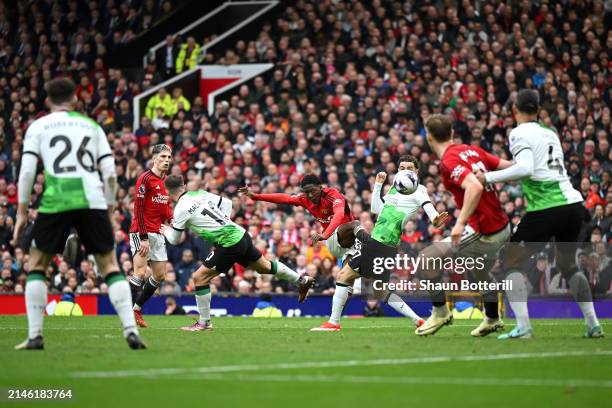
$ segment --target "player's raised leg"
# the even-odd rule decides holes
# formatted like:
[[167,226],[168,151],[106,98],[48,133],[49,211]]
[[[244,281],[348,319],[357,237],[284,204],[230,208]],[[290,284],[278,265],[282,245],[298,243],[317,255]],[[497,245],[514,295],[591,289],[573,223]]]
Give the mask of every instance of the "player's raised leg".
[[298,287],[298,300],[301,304],[306,298],[310,289],[312,288],[315,282],[313,278],[307,275],[301,276],[296,272],[283,263],[275,260],[271,261],[260,255],[258,259],[254,262],[249,263],[249,266],[259,273],[264,274],[272,274],[279,279],[287,281],[296,284]]

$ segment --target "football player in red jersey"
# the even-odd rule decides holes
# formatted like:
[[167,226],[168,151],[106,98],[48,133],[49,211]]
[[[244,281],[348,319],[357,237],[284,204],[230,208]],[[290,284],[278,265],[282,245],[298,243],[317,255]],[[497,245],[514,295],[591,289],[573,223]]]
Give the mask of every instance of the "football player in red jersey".
[[[164,182],[165,176],[170,166],[172,154],[171,148],[163,143],[152,147],[152,156],[153,164],[152,169],[143,173],[138,177],[135,188],[134,216],[130,230],[130,245],[133,258],[134,273],[129,280],[132,291],[132,297],[134,301],[134,312],[137,324],[144,328],[148,327],[142,316],[141,308],[154,293],[163,281],[166,269],[167,256],[165,238],[159,233],[161,225],[172,218],[172,211],[168,194]],[[145,281],[147,261],[150,261],[152,275]]]
[[[489,272],[498,257],[499,250],[510,239],[510,227],[508,218],[501,206],[494,188],[484,188],[473,172],[501,169],[511,166],[512,162],[498,158],[478,147],[453,143],[452,120],[447,115],[435,114],[429,117],[426,124],[427,142],[441,161],[440,170],[442,181],[446,189],[453,194],[457,206],[461,210],[448,240],[462,257],[484,258],[483,267],[473,269],[478,280],[487,281]],[[452,323],[452,315],[446,304],[443,290],[432,294],[434,308],[432,314],[425,324],[416,329],[415,334],[423,336],[433,334],[445,325]],[[499,316],[496,291],[482,293],[485,307],[485,317],[480,326],[471,332],[472,336],[479,337],[505,328]],[[427,256],[447,256],[451,247],[430,246],[424,251]],[[427,271],[429,278],[439,279],[438,271]]]
[[338,227],[355,219],[351,212],[345,197],[338,190],[328,187],[323,187],[320,178],[313,174],[306,174],[301,183],[301,194],[291,195],[282,193],[266,194],[258,194],[250,192],[247,186],[240,188],[239,192],[256,201],[265,201],[280,204],[288,204],[305,208],[316,218],[323,228],[322,233],[316,232],[312,233],[310,238],[315,243],[322,240],[334,256],[339,259],[345,257],[358,242],[353,243],[352,229],[348,229],[342,237],[338,232]]

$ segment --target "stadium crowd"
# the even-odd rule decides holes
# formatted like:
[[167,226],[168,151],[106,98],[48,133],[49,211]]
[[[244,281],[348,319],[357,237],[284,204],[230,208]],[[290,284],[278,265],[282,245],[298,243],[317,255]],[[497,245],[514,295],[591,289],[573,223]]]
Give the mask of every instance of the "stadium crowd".
[[[298,193],[300,177],[310,171],[345,194],[354,214],[370,229],[374,220],[369,211],[371,185],[378,171],[395,172],[398,155],[409,153],[420,159],[420,179],[434,199],[438,210],[451,213],[451,226],[457,213],[453,199],[440,182],[437,161],[424,140],[424,122],[431,113],[446,113],[454,117],[456,140],[477,145],[508,159],[507,136],[514,125],[511,106],[519,88],[537,88],[542,100],[541,123],[557,130],[565,153],[565,166],[575,187],[581,191],[591,215],[584,225],[580,263],[597,294],[611,292],[612,271],[609,243],[612,238],[612,192],[609,188],[612,169],[611,133],[612,65],[611,11],[600,1],[581,0],[529,2],[436,2],[299,0],[288,7],[276,21],[265,24],[256,39],[240,41],[222,54],[206,54],[203,62],[227,64],[273,62],[275,66],[270,76],[257,78],[217,105],[213,116],[208,116],[200,97],[188,102],[178,91],[165,89],[133,130],[132,96],[183,69],[176,60],[157,57],[136,80],[128,80],[120,70],[105,67],[105,52],[129,33],[128,17],[137,11],[140,29],[146,29],[147,6],[170,7],[170,2],[143,1],[142,9],[131,7],[132,1],[109,1],[114,7],[70,1],[64,10],[44,0],[10,9],[7,1],[0,1],[0,243],[3,249],[0,292],[23,291],[25,253],[10,242],[17,198],[16,186],[22,142],[28,124],[45,110],[43,84],[48,79],[66,74],[78,83],[78,110],[94,118],[106,131],[115,155],[120,186],[114,220],[117,255],[126,274],[132,270],[127,232],[131,222],[135,179],[149,164],[149,146],[164,142],[175,148],[171,173],[185,175],[190,189],[202,188],[231,197],[234,202],[233,220],[245,226],[262,252],[319,279],[319,292],[331,293],[338,265],[322,243],[313,246],[307,239],[317,224],[301,209],[254,201],[237,196],[237,188],[248,183],[253,191]],[[94,263],[70,245],[49,270],[55,291],[105,292],[105,284],[96,276]],[[160,292],[170,294],[193,290],[190,276],[209,249],[206,244],[188,234],[184,243],[169,250],[168,275]],[[236,266],[232,275],[215,279],[212,291],[236,291],[241,293],[282,292],[290,289]],[[556,293],[567,288],[546,254],[540,254],[526,276],[534,293]],[[440,240],[449,229],[435,230],[422,215],[407,223],[402,241],[406,244]],[[515,226],[526,208],[519,184],[498,185],[500,201]],[[169,37],[166,43],[179,50],[199,47],[196,39],[182,40]],[[30,216],[34,219],[44,179],[38,176]],[[90,24],[77,24],[83,14],[91,16]]]

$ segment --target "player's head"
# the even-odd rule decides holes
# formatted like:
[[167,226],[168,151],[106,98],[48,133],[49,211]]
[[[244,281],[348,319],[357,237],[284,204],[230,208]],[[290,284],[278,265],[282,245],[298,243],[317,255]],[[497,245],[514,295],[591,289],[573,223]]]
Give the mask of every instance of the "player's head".
[[76,103],[76,85],[70,78],[59,78],[58,79],[54,79],[48,82],[45,87],[51,106],[61,106],[72,105]]
[[399,157],[398,164],[398,171],[407,170],[413,171],[414,172],[418,174],[419,166],[419,162],[417,158],[411,155],[406,154],[408,155],[403,155]]
[[301,184],[301,189],[308,199],[315,204],[319,204],[321,198],[322,188],[322,182],[319,177],[313,174],[306,174],[303,178]]
[[172,160],[172,150],[168,145],[164,144],[157,144],[152,147],[151,151],[153,162],[153,167],[159,172],[164,172],[164,173],[168,171]]
[[185,190],[185,186],[184,181],[182,176],[171,175],[166,178],[164,183],[168,192],[168,193],[173,201],[177,201],[180,196]]
[[427,142],[433,147],[440,144],[446,143],[452,140],[453,135],[452,122],[450,117],[443,114],[433,114],[429,116],[425,126]]
[[513,106],[515,116],[520,114],[526,115],[530,117],[535,116],[539,113],[540,107],[540,100],[538,92],[534,90],[529,89],[525,89],[520,91],[517,95],[516,99]]

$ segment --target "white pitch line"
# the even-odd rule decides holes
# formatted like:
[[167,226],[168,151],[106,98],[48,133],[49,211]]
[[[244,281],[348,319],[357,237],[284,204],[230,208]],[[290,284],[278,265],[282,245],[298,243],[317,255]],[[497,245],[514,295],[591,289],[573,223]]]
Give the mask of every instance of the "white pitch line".
[[545,387],[581,387],[612,388],[612,381],[600,380],[568,379],[515,378],[485,378],[433,377],[357,376],[298,375],[232,375],[228,376],[219,374],[203,374],[197,375],[180,376],[181,380],[237,381],[246,382],[287,382],[326,383],[331,384],[338,383],[381,384],[450,385],[495,386],[522,386]]
[[187,368],[171,368],[109,371],[85,371],[72,373],[72,377],[83,378],[115,378],[138,377],[154,377],[170,375],[184,375],[238,372],[248,372],[270,370],[353,367],[368,366],[386,366],[420,364],[427,364],[457,361],[491,361],[520,359],[559,358],[581,356],[612,356],[612,350],[590,351],[547,352],[533,353],[518,353],[472,356],[437,356],[389,359],[354,360],[334,361],[296,362],[268,364],[255,364],[218,366]]

